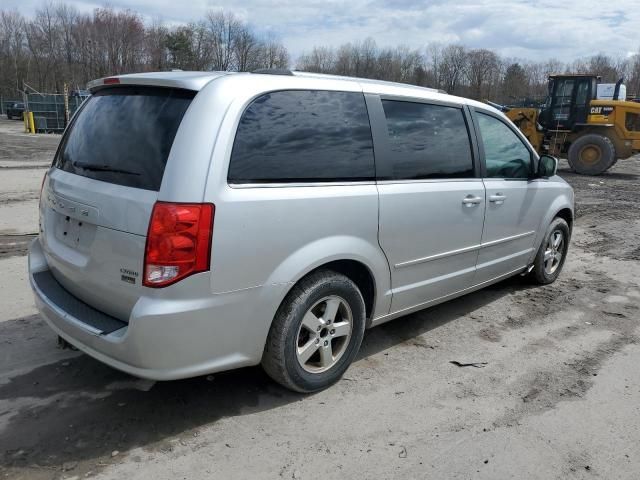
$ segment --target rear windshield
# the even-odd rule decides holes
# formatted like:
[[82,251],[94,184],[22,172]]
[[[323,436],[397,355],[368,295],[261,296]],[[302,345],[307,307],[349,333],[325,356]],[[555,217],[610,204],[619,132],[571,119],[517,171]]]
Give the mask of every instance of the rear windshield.
[[97,180],[125,186],[158,191],[161,183],[168,156],[178,128],[186,110],[196,92],[175,89],[146,87],[116,87],[100,91],[89,98],[75,117],[60,146],[54,165],[61,170]]

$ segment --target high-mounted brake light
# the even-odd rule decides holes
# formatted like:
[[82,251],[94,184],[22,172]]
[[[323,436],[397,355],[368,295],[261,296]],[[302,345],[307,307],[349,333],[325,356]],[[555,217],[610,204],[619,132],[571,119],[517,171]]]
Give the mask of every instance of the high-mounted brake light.
[[191,204],[156,202],[150,220],[145,250],[143,285],[154,288],[167,286],[193,274],[209,270],[211,255],[211,246],[215,209],[215,205],[206,203],[198,204]]
[[120,82],[119,78],[115,77],[109,77],[111,78],[106,78],[103,80],[103,84],[106,85],[119,84]]

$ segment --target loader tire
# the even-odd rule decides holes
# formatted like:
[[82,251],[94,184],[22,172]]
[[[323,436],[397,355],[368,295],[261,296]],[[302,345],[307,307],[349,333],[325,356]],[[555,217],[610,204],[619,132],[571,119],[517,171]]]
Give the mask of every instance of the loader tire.
[[609,138],[598,134],[586,134],[572,143],[568,152],[568,161],[570,166],[576,173],[584,175],[599,175],[603,173],[615,163],[616,157],[615,146]]

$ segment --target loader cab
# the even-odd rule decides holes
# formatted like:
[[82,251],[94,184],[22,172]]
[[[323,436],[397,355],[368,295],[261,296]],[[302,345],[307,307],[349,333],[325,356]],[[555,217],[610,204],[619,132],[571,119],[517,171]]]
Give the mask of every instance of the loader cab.
[[590,101],[595,98],[598,84],[600,77],[592,75],[554,75],[549,77],[549,92],[545,105],[540,114],[539,123],[547,130],[574,130],[576,126],[587,123],[587,118],[589,114]]

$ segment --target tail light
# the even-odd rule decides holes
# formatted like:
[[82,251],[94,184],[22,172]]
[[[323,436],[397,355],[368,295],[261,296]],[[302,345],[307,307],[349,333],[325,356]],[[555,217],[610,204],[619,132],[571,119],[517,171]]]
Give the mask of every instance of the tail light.
[[145,251],[143,285],[154,288],[167,286],[193,274],[209,270],[211,246],[215,208],[214,204],[190,204],[157,202],[154,206],[149,225]]

